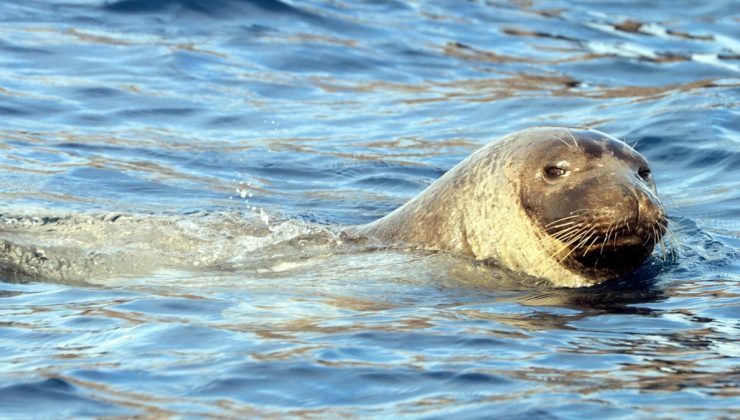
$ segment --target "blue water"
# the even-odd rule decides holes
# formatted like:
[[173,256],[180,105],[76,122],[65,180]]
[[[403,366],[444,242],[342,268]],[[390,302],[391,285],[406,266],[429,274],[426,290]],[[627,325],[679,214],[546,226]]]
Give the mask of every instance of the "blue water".
[[[0,413],[1,417],[136,416],[153,417],[352,416],[573,418],[740,417],[740,117],[740,24],[737,1],[480,1],[76,0],[13,0],[0,3],[0,213],[29,215],[122,213],[185,220],[216,214],[263,221],[270,232],[265,241],[224,248],[212,238],[208,249],[238,262],[222,270],[168,270],[86,286],[50,282],[0,283]],[[322,253],[308,258],[293,248],[270,249],[291,221],[322,226],[352,225],[374,220],[408,200],[476,148],[515,129],[548,124],[593,127],[626,140],[650,160],[660,194],[671,216],[677,260],[650,263],[648,279],[583,290],[492,286],[483,270],[427,255],[392,251]]]

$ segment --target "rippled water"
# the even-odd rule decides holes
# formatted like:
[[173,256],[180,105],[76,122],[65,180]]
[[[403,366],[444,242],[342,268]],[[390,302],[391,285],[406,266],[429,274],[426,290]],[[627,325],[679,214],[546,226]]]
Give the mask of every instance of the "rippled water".
[[[0,2],[0,187],[3,241],[45,246],[63,241],[43,223],[72,215],[74,223],[100,218],[149,232],[151,243],[130,247],[115,276],[93,276],[89,285],[67,277],[64,282],[0,283],[0,406],[4,417],[120,416],[373,416],[656,417],[739,417],[740,303],[740,140],[738,120],[740,57],[738,2],[445,1],[109,0],[27,0]],[[649,159],[679,242],[677,261],[653,260],[634,278],[590,289],[568,290],[507,284],[489,270],[452,257],[400,251],[342,248],[332,229],[374,220],[409,199],[476,148],[515,129],[544,124],[590,126],[627,140]],[[174,264],[148,272],[150,262],[191,261],[189,270]],[[102,254],[110,246],[104,234],[92,241]],[[73,242],[68,252],[91,252]]]

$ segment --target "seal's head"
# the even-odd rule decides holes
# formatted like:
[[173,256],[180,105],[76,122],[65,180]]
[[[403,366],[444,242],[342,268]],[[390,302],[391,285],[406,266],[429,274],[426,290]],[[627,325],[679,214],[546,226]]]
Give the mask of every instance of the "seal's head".
[[655,184],[647,160],[627,144],[615,138],[595,130],[577,129],[552,129],[539,132],[537,142],[531,143],[527,149],[528,157],[517,168],[520,182],[519,197],[524,212],[547,238],[548,253],[567,269],[595,282],[620,276],[634,270],[645,261],[666,231],[667,221],[665,210],[658,199]]
[[510,134],[479,149],[410,201],[383,218],[358,228],[355,232],[390,242],[407,243],[428,249],[447,251],[486,261],[495,261],[497,265],[538,278],[545,279],[555,286],[576,287],[593,285],[628,273],[643,263],[666,231],[666,214],[658,198],[647,160],[620,140],[594,130],[557,127],[536,127]]

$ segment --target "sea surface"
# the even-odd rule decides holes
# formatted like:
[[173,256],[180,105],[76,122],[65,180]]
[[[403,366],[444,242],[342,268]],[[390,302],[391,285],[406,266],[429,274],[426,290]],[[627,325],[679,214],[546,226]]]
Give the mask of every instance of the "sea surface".
[[[72,0],[0,1],[0,220],[41,224],[54,217],[132,217],[159,227],[128,256],[135,260],[162,255],[187,261],[217,255],[221,265],[194,269],[127,270],[91,281],[20,281],[6,276],[0,284],[0,418],[128,417],[161,418],[285,417],[470,418],[739,418],[740,407],[740,4],[736,1],[622,1]],[[650,160],[659,191],[671,217],[673,259],[657,253],[636,276],[589,289],[561,289],[504,282],[496,272],[453,257],[387,249],[347,250],[333,231],[378,218],[407,201],[475,149],[509,132],[536,125],[588,126],[624,139]],[[175,245],[198,234],[198,255]],[[28,239],[40,248],[59,237],[51,234]],[[116,245],[125,235],[98,238],[99,247]],[[0,241],[16,240],[2,226]],[[261,226],[259,236],[242,226]]]

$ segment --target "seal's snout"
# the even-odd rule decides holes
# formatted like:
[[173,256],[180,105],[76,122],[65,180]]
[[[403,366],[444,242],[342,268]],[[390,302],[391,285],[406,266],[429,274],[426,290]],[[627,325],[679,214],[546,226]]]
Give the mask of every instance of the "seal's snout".
[[566,185],[545,197],[545,204],[537,215],[542,222],[546,232],[561,244],[554,256],[556,260],[571,268],[592,278],[612,278],[626,273],[640,266],[648,257],[667,230],[667,220],[665,211],[654,191],[652,182],[638,176],[634,177],[631,169],[624,169],[622,164],[614,166],[622,170],[607,173],[595,171],[587,176],[582,175],[577,183]]
[[592,203],[598,203],[589,217],[584,215],[582,219],[586,226],[583,240],[577,241],[568,247],[571,250],[564,262],[568,265],[597,278],[618,276],[636,268],[645,261],[667,230],[667,220],[665,210],[648,184],[622,178],[621,182],[612,180],[609,185],[603,185],[599,188],[592,188],[583,196]]
[[634,195],[635,205],[637,209],[637,215],[634,221],[635,233],[652,245],[656,244],[666,232],[667,228],[667,216],[664,208],[653,192],[647,188],[642,186],[637,186],[633,189]]

